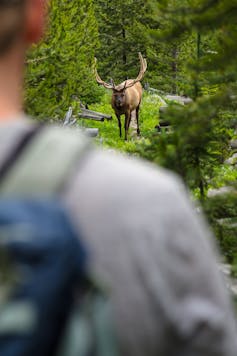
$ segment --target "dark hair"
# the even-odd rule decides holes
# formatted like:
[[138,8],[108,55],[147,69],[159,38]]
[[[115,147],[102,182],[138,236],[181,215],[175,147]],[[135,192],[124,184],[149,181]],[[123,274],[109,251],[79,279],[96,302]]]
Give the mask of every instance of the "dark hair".
[[0,56],[4,54],[12,45],[16,39],[19,33],[22,28],[23,18],[23,12],[25,0],[0,0]]
[[0,0],[0,7],[3,6],[9,6],[20,5],[25,1],[23,0]]

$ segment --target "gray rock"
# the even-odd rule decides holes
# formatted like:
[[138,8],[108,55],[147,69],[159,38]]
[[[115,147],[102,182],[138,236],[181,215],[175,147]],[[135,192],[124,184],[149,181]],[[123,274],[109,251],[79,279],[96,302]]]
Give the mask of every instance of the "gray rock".
[[166,95],[165,97],[166,99],[171,101],[175,101],[181,104],[185,105],[191,103],[193,100],[191,98],[183,96],[175,95]]
[[226,160],[225,163],[230,164],[228,165],[233,165],[237,164],[237,153],[234,153],[231,157]]
[[84,130],[87,136],[92,137],[97,137],[99,133],[99,129],[97,128],[85,128]]
[[222,262],[219,266],[219,268],[222,273],[224,277],[224,279],[226,286],[233,296],[237,297],[237,279],[232,277],[231,274],[231,265],[223,263]]
[[221,187],[217,189],[209,189],[208,193],[207,194],[208,197],[212,197],[218,195],[220,195],[232,192],[233,190],[234,192],[234,188],[229,186],[224,186],[222,187]]
[[232,149],[236,149],[237,147],[237,139],[233,140],[230,141],[230,146]]

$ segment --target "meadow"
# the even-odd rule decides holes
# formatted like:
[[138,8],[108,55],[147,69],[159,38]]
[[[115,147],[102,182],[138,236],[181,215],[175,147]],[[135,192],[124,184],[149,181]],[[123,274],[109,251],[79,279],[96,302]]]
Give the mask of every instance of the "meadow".
[[[149,137],[152,133],[157,134],[157,130],[155,128],[159,121],[159,108],[161,105],[160,97],[155,94],[144,93],[140,108],[139,123],[140,123],[141,137],[137,139],[136,135],[132,135],[131,128],[129,137],[127,141],[124,140],[124,130],[122,130],[122,138],[119,137],[119,132],[117,120],[110,103],[111,99],[111,93],[107,92],[102,99],[100,103],[90,105],[90,109],[96,111],[110,115],[112,115],[112,120],[106,120],[101,122],[85,119],[78,120],[78,124],[83,127],[99,128],[99,135],[95,140],[96,144],[100,145],[105,148],[114,149],[131,154],[136,154],[136,150],[138,142],[144,142],[149,143]],[[121,119],[123,128],[124,122],[124,118],[122,115]]]

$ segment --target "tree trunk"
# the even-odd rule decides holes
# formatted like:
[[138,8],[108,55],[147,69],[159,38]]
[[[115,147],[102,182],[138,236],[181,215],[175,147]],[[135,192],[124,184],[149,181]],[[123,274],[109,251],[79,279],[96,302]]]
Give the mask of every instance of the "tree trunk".
[[172,50],[172,65],[171,63],[172,71],[172,94],[177,94],[177,87],[176,83],[177,79],[178,65],[177,61],[178,55],[178,49],[175,45]]

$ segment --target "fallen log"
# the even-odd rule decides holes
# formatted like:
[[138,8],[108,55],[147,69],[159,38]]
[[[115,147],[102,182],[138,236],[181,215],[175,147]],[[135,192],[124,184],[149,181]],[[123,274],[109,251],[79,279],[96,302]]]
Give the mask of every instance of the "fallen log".
[[112,119],[112,116],[107,114],[102,113],[94,111],[84,108],[82,109],[82,113],[96,115],[104,118],[110,120]]
[[110,115],[105,114],[98,112],[93,111],[85,108],[81,108],[81,110],[78,114],[79,117],[82,118],[94,120],[99,121],[104,121],[105,119],[110,120],[112,119],[112,116]]

